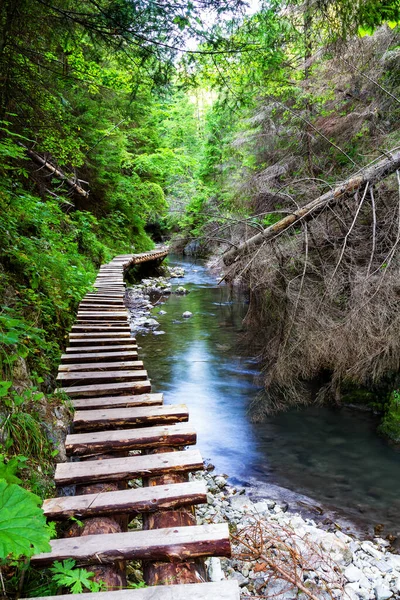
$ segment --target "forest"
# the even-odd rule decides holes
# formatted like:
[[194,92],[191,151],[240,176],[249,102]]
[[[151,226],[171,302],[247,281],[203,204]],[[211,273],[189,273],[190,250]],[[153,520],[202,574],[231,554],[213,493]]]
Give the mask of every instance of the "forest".
[[[75,592],[101,589],[71,568],[39,575],[27,567],[29,556],[48,547],[53,532],[37,511],[41,500],[54,494],[54,463],[58,460],[59,422],[72,413],[67,397],[54,391],[57,366],[82,297],[91,289],[99,267],[117,255],[151,250],[157,242],[169,243],[174,250],[209,259],[226,284],[241,287],[250,299],[243,329],[260,366],[263,391],[254,401],[251,418],[256,421],[293,406],[314,404],[354,405],[381,415],[379,433],[391,444],[400,444],[400,125],[400,8],[397,0],[201,0],[166,2],[146,0],[3,0],[0,9],[0,562],[2,594],[9,597],[55,595],[62,585]],[[10,533],[15,503],[22,503],[21,523]],[[36,534],[26,535],[30,515],[35,517]]]

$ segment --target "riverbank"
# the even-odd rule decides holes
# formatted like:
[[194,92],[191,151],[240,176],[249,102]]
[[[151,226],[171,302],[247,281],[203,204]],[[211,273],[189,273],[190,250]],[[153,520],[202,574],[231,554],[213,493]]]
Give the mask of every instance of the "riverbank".
[[400,597],[400,555],[393,553],[389,541],[378,537],[363,541],[343,533],[336,525],[336,531],[326,531],[313,520],[288,510],[286,505],[267,498],[254,502],[247,496],[245,488],[230,486],[226,475],[216,475],[207,471],[192,476],[196,479],[204,479],[209,491],[207,504],[196,508],[198,524],[228,522],[233,542],[233,556],[229,559],[210,558],[208,562],[208,574],[211,580],[236,579],[241,587],[241,597],[263,597],[284,600],[343,598],[350,600],[384,600]]

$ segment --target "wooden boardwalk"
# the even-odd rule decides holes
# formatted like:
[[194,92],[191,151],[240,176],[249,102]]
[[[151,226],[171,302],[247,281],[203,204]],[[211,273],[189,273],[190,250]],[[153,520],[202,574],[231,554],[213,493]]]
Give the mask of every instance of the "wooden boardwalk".
[[[188,473],[204,468],[200,452],[192,447],[196,442],[196,433],[190,421],[186,405],[163,405],[163,394],[151,392],[151,385],[142,361],[138,357],[136,341],[131,336],[127,310],[124,304],[124,271],[132,265],[147,261],[162,259],[167,253],[167,249],[159,249],[148,253],[118,256],[108,264],[101,267],[94,285],[96,292],[87,294],[80,304],[76,322],[69,336],[69,344],[61,358],[57,381],[59,389],[67,393],[75,409],[72,432],[66,437],[66,451],[72,462],[57,464],[55,480],[57,486],[76,485],[76,495],[47,499],[42,507],[48,519],[65,521],[73,517],[91,525],[100,523],[100,530],[84,532],[51,541],[51,551],[33,556],[31,562],[35,567],[46,566],[57,560],[71,558],[98,574],[95,568],[121,570],[122,560],[144,560],[146,581],[153,586],[143,589],[114,589],[109,583],[110,591],[81,595],[82,600],[176,600],[239,600],[239,589],[236,581],[205,582],[203,556],[230,556],[230,544],[227,524],[195,525],[193,505],[207,502],[204,482],[188,481]],[[139,514],[143,517],[143,529],[129,530],[127,526],[132,517]],[[129,487],[127,482],[142,478],[143,487]],[[169,568],[175,569],[175,577],[165,577]],[[108,524],[110,532],[101,530],[101,523]],[[170,518],[171,527],[162,526]],[[177,585],[154,585],[167,582]],[[56,596],[65,600],[71,596]]]

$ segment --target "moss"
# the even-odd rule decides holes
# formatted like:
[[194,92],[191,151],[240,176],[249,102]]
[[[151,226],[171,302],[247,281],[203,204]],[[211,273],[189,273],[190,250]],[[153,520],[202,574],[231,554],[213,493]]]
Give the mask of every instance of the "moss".
[[400,443],[400,390],[394,390],[390,396],[381,425],[379,426],[378,431],[383,435],[396,443]]

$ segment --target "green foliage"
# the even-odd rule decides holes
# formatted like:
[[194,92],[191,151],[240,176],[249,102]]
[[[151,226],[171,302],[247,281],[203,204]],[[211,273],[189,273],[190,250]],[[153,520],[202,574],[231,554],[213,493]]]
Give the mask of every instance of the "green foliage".
[[59,587],[66,587],[73,594],[77,594],[88,591],[91,592],[98,592],[105,589],[105,585],[100,582],[96,582],[90,579],[95,574],[83,568],[75,568],[75,561],[72,559],[63,560],[63,563],[56,560],[50,570],[53,575],[53,579]]
[[6,462],[5,461],[5,456],[0,453],[0,479],[5,481],[10,484],[21,484],[21,479],[15,475],[21,467],[25,466],[27,458],[23,456],[15,456]]
[[2,445],[6,451],[10,450],[14,453],[20,453],[38,459],[44,459],[47,453],[45,452],[49,443],[44,431],[42,422],[38,412],[33,406],[43,399],[44,395],[33,387],[18,393],[13,389],[7,397],[3,398],[3,404],[5,408],[5,412],[0,418],[0,429]]
[[400,390],[394,390],[390,396],[389,401],[385,407],[385,413],[381,423],[378,429],[379,432],[390,440],[396,443],[400,443]]
[[46,526],[46,521],[42,511],[39,507],[41,502],[40,498],[17,485],[8,483],[1,478],[0,483],[0,559],[4,559],[10,556],[17,558],[22,555],[28,557],[35,553],[50,551],[49,540],[50,536]]

